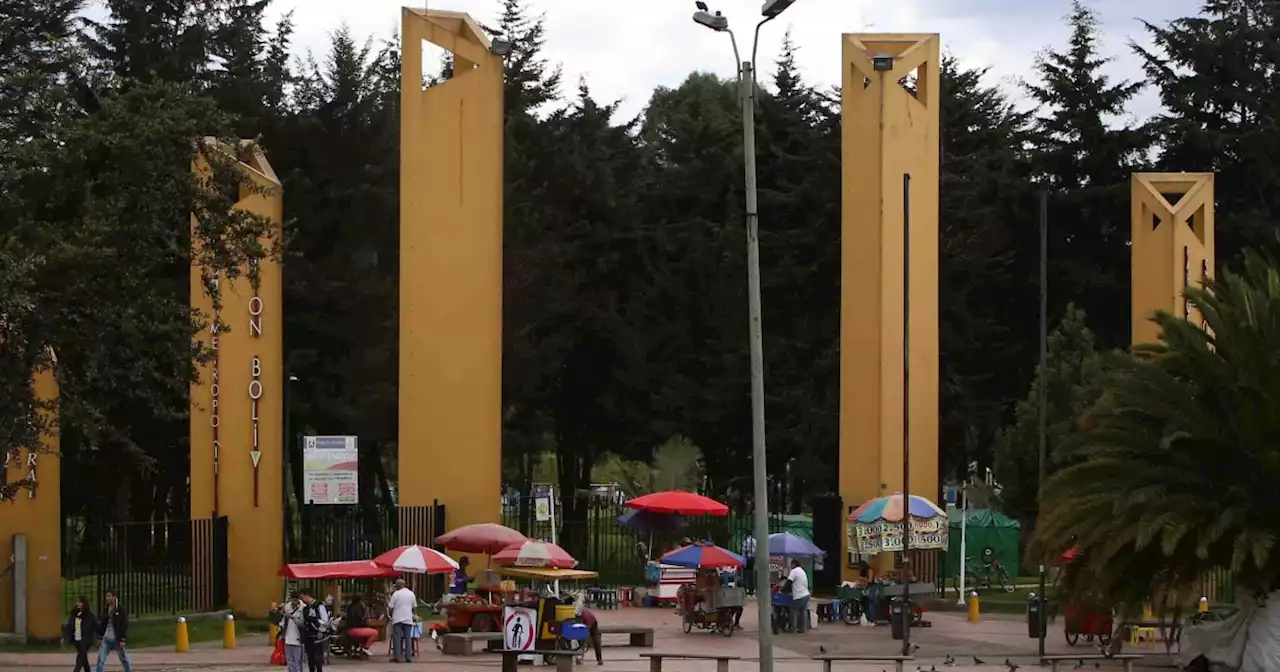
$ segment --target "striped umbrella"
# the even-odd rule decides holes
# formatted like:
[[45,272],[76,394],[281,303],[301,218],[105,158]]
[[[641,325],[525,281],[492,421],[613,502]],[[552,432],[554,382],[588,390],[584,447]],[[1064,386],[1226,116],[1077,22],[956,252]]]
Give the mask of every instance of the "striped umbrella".
[[507,547],[492,556],[491,560],[495,565],[504,566],[549,568],[568,569],[573,568],[579,563],[562,548],[555,544],[540,540],[528,539]]
[[[870,500],[859,507],[848,516],[847,520],[851,522],[865,523],[884,522],[903,522],[903,495],[899,492],[889,496],[881,497]],[[910,517],[918,519],[930,519],[936,517],[946,518],[946,513],[927,498],[913,495],[910,498]]]
[[458,563],[443,553],[430,548],[414,545],[407,545],[388,551],[374,558],[374,563],[383,567],[389,567],[397,571],[414,573],[429,574],[450,573],[458,568]]
[[672,551],[662,556],[661,563],[690,568],[708,568],[741,567],[745,565],[744,557],[708,542],[698,542]]

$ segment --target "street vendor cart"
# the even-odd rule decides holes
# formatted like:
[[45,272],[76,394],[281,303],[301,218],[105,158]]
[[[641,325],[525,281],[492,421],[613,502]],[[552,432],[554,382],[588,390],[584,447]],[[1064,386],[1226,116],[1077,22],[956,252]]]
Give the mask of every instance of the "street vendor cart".
[[737,569],[745,565],[745,560],[740,556],[708,542],[698,542],[664,554],[662,563],[696,570],[695,581],[681,586],[678,591],[678,602],[684,633],[690,633],[694,628],[715,631],[726,637],[732,636],[740,621],[745,600],[745,588],[723,585],[719,570],[728,568]]
[[[1109,605],[1076,599],[1066,604],[1064,623],[1065,639],[1070,646],[1075,646],[1082,637],[1089,643],[1096,641],[1102,647],[1110,646],[1114,627],[1113,611]],[[1060,565],[1068,565],[1076,560],[1080,555],[1080,549],[1073,547],[1062,554],[1058,560]],[[1055,588],[1060,584],[1064,572],[1060,570],[1054,580]]]
[[502,623],[507,650],[563,651],[580,659],[587,653],[591,645],[588,630],[578,611],[578,594],[574,591],[555,592],[554,588],[561,582],[575,583],[598,578],[598,572],[575,569],[524,567],[504,567],[499,571],[507,579],[531,581],[533,586],[509,592],[504,599]]

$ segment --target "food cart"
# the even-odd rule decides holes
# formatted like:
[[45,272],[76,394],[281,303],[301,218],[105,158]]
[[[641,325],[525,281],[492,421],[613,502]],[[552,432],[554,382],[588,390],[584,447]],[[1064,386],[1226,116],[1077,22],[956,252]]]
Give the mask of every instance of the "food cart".
[[[1114,627],[1113,611],[1109,605],[1075,599],[1066,605],[1064,623],[1065,639],[1070,646],[1075,646],[1083,635],[1086,642],[1094,642],[1103,647],[1110,646]],[[1057,561],[1062,565],[1069,565],[1080,556],[1080,549],[1073,547],[1061,555]],[[1054,582],[1056,590],[1063,577],[1064,570],[1057,573]]]
[[[504,637],[508,649],[523,650],[565,651],[570,655],[580,658],[590,649],[590,640],[578,613],[576,594],[568,591],[556,593],[553,589],[560,582],[576,582],[598,578],[598,572],[584,570],[529,567],[502,567],[500,573],[508,579],[533,581],[534,587],[510,591],[505,594],[503,608]],[[529,637],[529,627],[533,628],[533,635]],[[513,633],[512,627],[522,630]]]
[[689,633],[695,628],[720,632],[725,638],[732,635],[741,616],[745,599],[745,588],[724,585],[719,570],[727,568],[740,569],[746,563],[741,556],[707,542],[698,542],[666,553],[661,560],[665,564],[687,568],[694,571],[695,580],[680,587],[678,591],[678,603],[684,632]]

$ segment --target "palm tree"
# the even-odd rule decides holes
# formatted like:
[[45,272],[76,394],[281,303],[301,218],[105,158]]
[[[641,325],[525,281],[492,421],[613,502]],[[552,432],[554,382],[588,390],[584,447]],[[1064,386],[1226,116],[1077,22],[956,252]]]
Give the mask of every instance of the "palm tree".
[[1275,589],[1280,558],[1275,545],[1280,533],[1280,265],[1269,253],[1247,252],[1242,273],[1227,273],[1186,294],[1205,319],[1203,326],[1163,312],[1154,317],[1163,332],[1159,343],[1135,347],[1132,354],[1116,354],[1105,361],[1102,398],[1082,417],[1079,430],[1065,447],[1067,465],[1048,480],[1042,494],[1041,515],[1032,551],[1045,557],[1075,546],[1083,552],[1064,578],[1064,587],[1074,598],[1092,597],[1132,605],[1155,596],[1196,597],[1188,591],[1211,569],[1228,568],[1240,587],[1260,592]]

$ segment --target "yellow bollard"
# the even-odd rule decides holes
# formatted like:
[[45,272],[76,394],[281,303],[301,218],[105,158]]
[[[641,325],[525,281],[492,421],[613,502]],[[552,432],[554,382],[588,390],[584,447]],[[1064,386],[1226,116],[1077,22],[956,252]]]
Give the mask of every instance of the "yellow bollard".
[[1143,621],[1150,621],[1154,620],[1154,612],[1153,607],[1151,603],[1143,603]]
[[980,607],[978,593],[974,590],[970,595],[967,604],[967,621],[973,623],[979,622],[980,618]]
[[1209,611],[1209,606],[1207,598],[1208,597],[1202,596],[1199,601],[1198,608],[1199,613],[1205,613]]
[[[269,640],[268,645],[274,647],[278,638],[279,628],[278,624],[272,622],[268,627]],[[270,613],[274,613],[278,606],[276,602],[272,602],[270,608]]]
[[228,614],[225,621],[223,639],[223,649],[236,649],[236,636],[234,615]]
[[188,626],[184,617],[177,618],[176,632],[175,651],[179,653],[185,653],[189,652],[189,641]]

